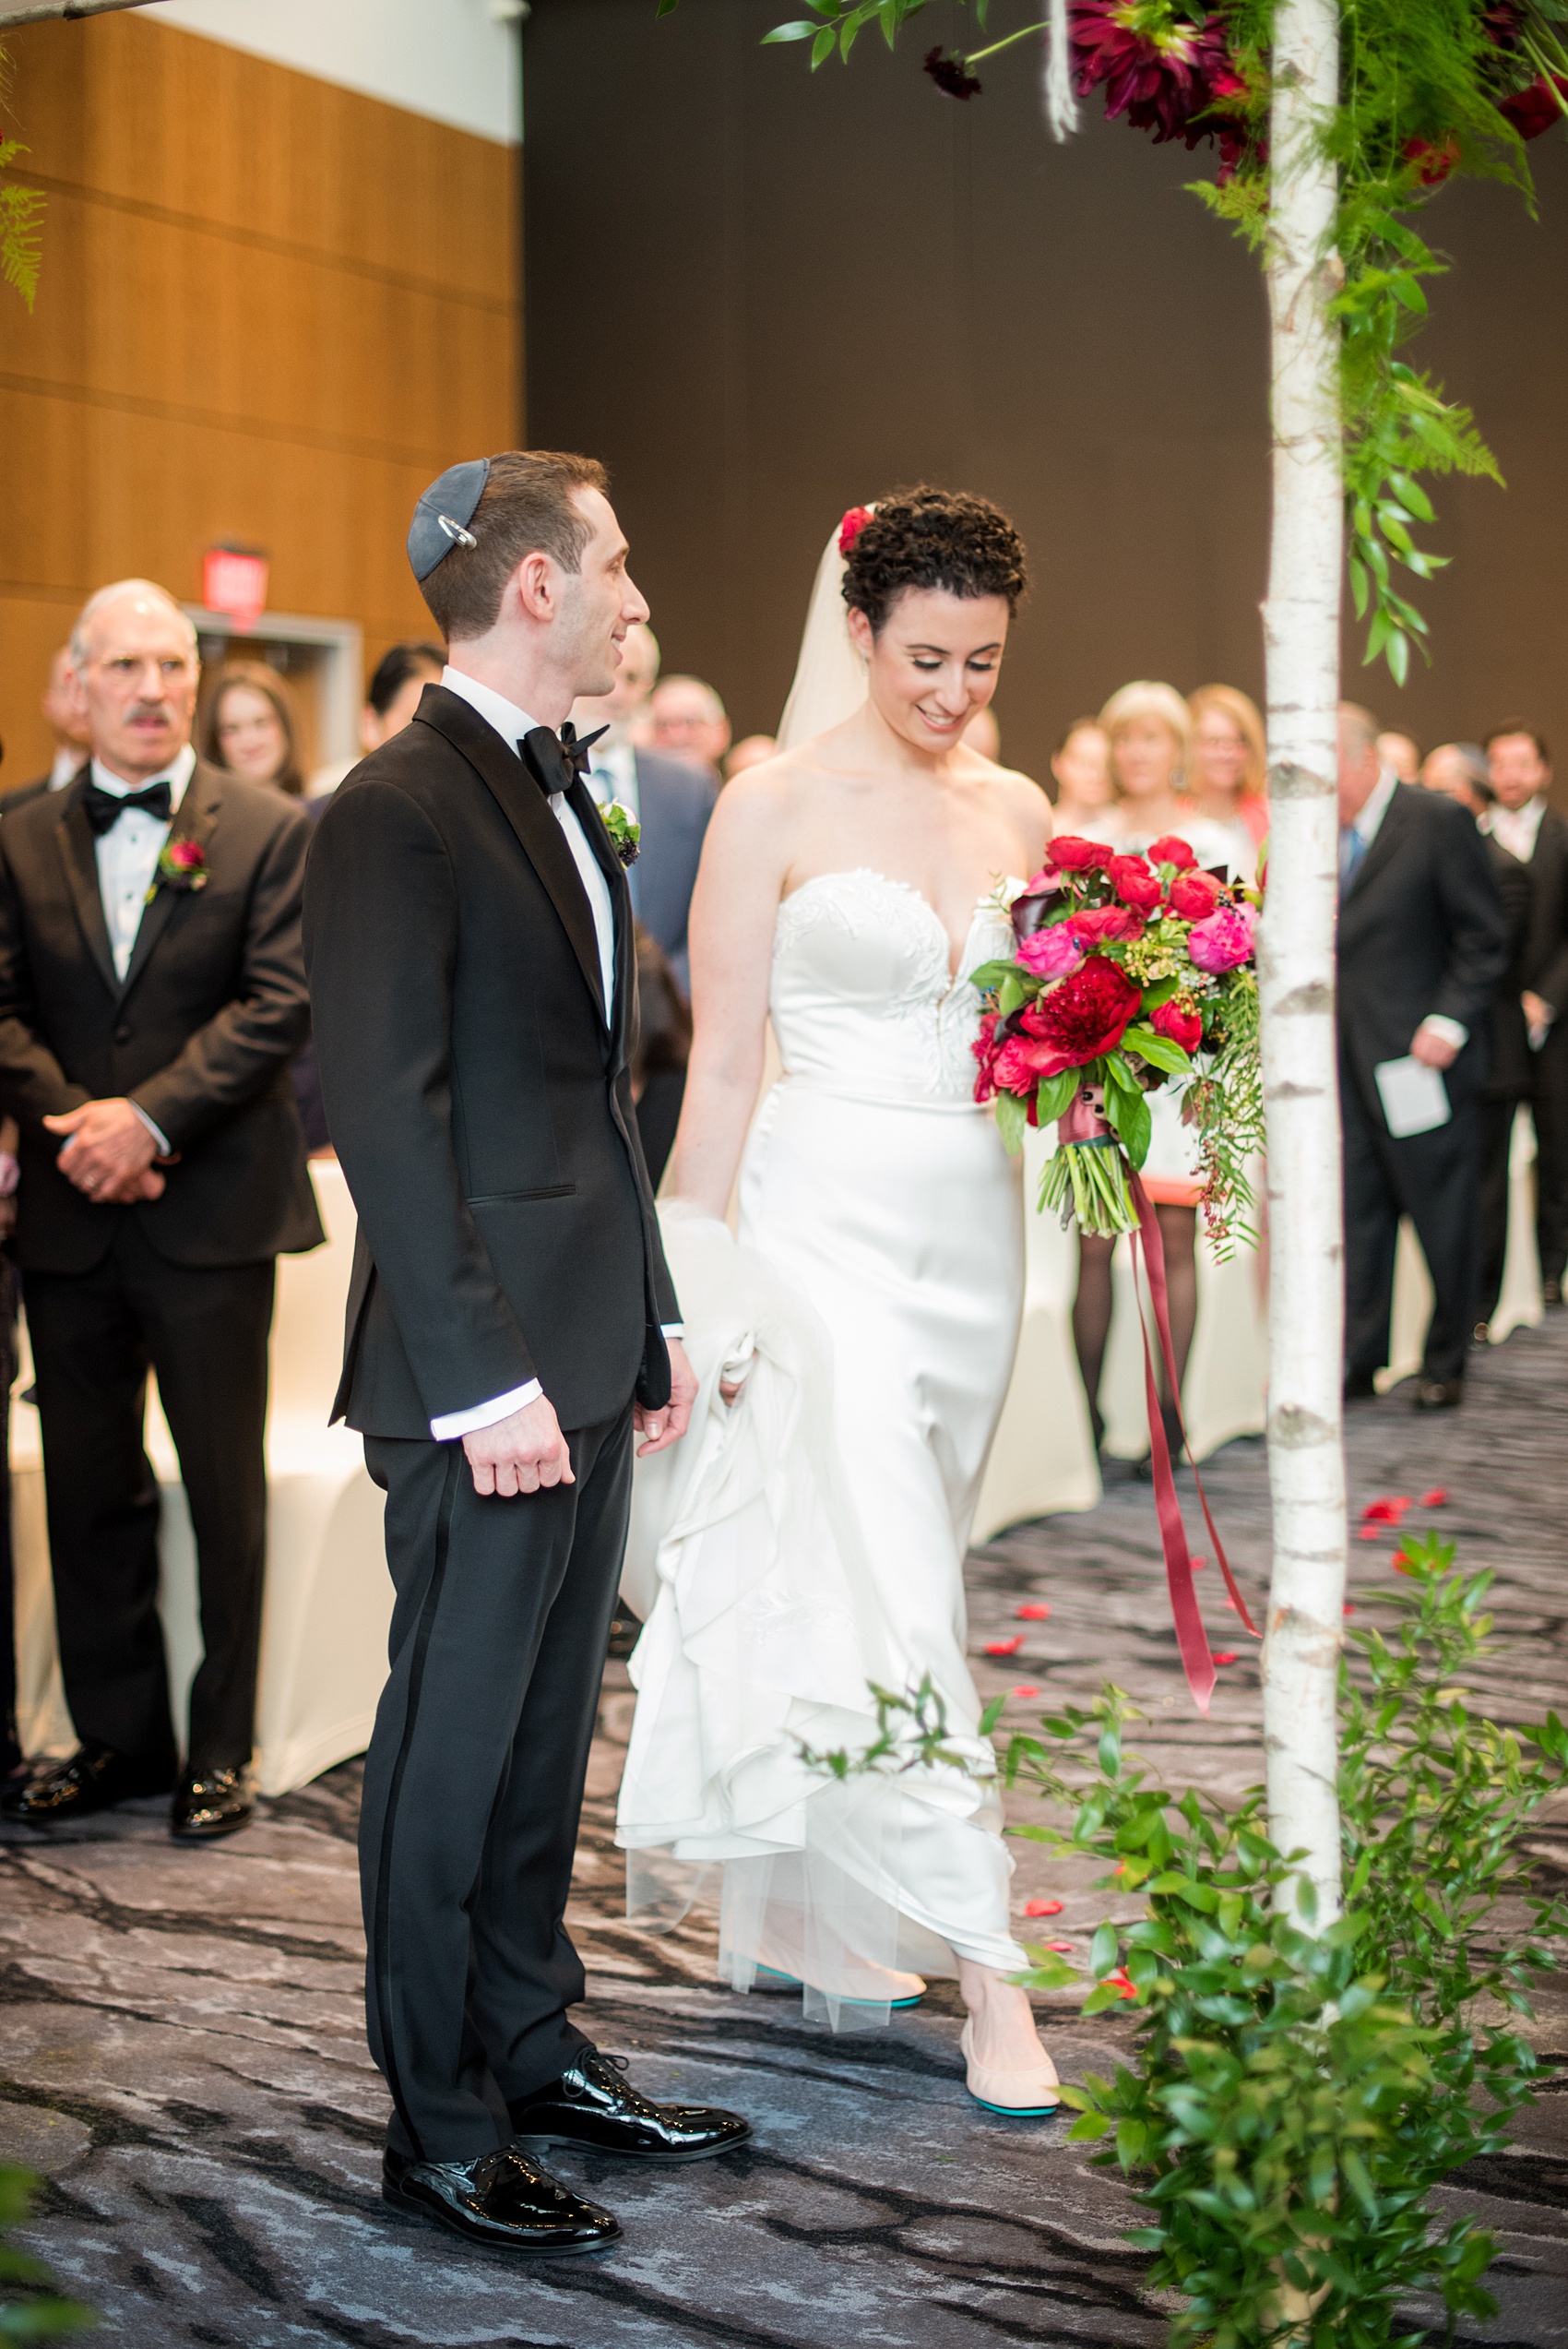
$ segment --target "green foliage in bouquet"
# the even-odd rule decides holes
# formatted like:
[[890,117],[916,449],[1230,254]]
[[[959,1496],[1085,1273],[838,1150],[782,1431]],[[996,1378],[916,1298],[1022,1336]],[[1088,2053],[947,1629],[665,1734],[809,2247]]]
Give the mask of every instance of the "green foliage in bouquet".
[[90,2308],[58,2296],[42,2264],[11,2247],[5,2239],[13,2228],[26,2221],[38,2181],[23,2170],[0,2166],[0,2342],[20,2342],[56,2338],[91,2327],[97,2320]]
[[[1502,179],[1532,197],[1523,142],[1568,116],[1568,0],[1340,0],[1341,101],[1322,132],[1339,173],[1340,197],[1325,259],[1340,284],[1334,312],[1341,327],[1346,519],[1357,616],[1369,619],[1365,661],[1384,658],[1397,684],[1406,681],[1412,641],[1425,647],[1426,619],[1395,583],[1396,567],[1425,579],[1448,560],[1417,544],[1413,532],[1435,518],[1419,472],[1502,476],[1469,412],[1399,354],[1428,314],[1423,283],[1447,266],[1410,222],[1454,173]],[[1268,249],[1270,190],[1267,132],[1273,0],[1068,0],[1075,78],[1081,94],[1104,86],[1108,107],[1162,138],[1218,145],[1220,171],[1191,191],[1262,251]],[[931,0],[807,0],[811,14],[779,23],[764,37],[770,42],[809,42],[813,70],[836,55],[847,62],[861,30],[875,24],[888,46]],[[983,90],[976,66],[1046,30],[1038,0],[1023,0],[1024,23],[968,52],[931,51],[924,63],[938,89],[967,103]],[[992,0],[953,0],[985,32]],[[678,0],[658,0],[660,17]]]

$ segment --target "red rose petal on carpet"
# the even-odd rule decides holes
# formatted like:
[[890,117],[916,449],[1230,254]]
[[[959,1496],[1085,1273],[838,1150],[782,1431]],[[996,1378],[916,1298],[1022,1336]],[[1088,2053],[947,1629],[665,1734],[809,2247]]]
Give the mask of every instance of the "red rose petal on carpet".
[[1190,1563],[1194,1570],[1201,1570],[1206,1567],[1208,1562],[1206,1555],[1191,1555]]
[[1237,1652],[1214,1652],[1212,1660],[1216,1665],[1226,1665],[1233,1663],[1239,1660]]
[[1420,1496],[1420,1505],[1424,1508],[1438,1508],[1447,1504],[1449,1496],[1447,1488],[1440,1485],[1433,1487]]
[[1343,1607],[1343,1615],[1347,1617],[1354,1615],[1357,1611],[1355,1604],[1347,1602]]
[[1039,1687],[1031,1684],[1021,1684],[1011,1689],[1011,1694],[1015,1699],[1038,1699],[1043,1693]]
[[1062,1914],[1063,1904],[1061,1901],[1036,1899],[1026,1902],[1024,1914],[1027,1917],[1046,1916]]
[[1075,1945],[1070,1941],[1053,1940],[1042,1944],[1048,1951],[1063,1954],[1072,1954]]
[[1020,1634],[1006,1640],[985,1642],[984,1651],[989,1657],[1006,1657],[1016,1653],[1024,1645],[1024,1636]]
[[1015,1611],[1015,1619],[1030,1621],[1049,1619],[1052,1610],[1048,1603],[1029,1602],[1019,1605]]

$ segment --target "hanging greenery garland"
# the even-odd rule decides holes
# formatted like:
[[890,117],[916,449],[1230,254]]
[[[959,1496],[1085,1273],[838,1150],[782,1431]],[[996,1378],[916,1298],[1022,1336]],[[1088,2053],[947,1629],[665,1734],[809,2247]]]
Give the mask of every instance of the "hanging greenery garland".
[[[1399,354],[1428,314],[1423,282],[1447,267],[1412,223],[1451,175],[1501,179],[1532,197],[1525,142],[1568,118],[1568,0],[1341,0],[1341,101],[1322,133],[1340,182],[1331,261],[1340,280],[1333,312],[1341,328],[1346,517],[1352,600],[1368,625],[1365,660],[1384,659],[1396,683],[1405,682],[1412,642],[1423,643],[1428,623],[1395,581],[1396,568],[1426,579],[1449,559],[1416,543],[1415,531],[1435,518],[1420,472],[1503,476],[1470,412]],[[1260,250],[1269,235],[1268,123],[1273,0],[1065,0],[1066,66],[1080,98],[1101,92],[1106,112],[1162,140],[1218,149],[1218,173],[1192,192]],[[888,43],[931,0],[808,0],[812,15],[776,26],[769,42],[809,42],[814,70],[836,54],[847,60],[861,32],[874,23]],[[967,103],[984,91],[978,66],[1051,29],[1031,12],[1031,19],[965,53],[932,47],[923,64],[940,91]],[[992,0],[956,0],[986,31]]]

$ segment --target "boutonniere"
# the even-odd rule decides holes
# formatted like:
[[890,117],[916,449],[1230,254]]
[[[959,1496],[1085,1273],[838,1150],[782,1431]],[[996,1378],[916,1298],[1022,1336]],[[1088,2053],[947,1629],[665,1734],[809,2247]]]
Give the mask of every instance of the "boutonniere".
[[205,850],[197,841],[187,837],[167,841],[160,853],[152,883],[147,893],[145,903],[150,904],[160,887],[184,894],[197,891],[207,887],[208,877]]
[[619,862],[624,868],[629,868],[639,857],[640,824],[625,805],[618,800],[612,799],[601,805],[599,811]]

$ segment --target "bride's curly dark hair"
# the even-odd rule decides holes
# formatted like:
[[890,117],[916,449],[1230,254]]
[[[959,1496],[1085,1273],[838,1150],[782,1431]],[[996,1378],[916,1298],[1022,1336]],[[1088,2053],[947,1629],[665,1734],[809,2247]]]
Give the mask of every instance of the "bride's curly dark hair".
[[1025,553],[1020,536],[1001,508],[983,497],[922,485],[896,491],[881,500],[859,530],[848,550],[842,591],[847,605],[864,612],[874,632],[881,630],[897,598],[904,590],[939,588],[961,597],[1006,596],[1011,613],[1028,586]]

